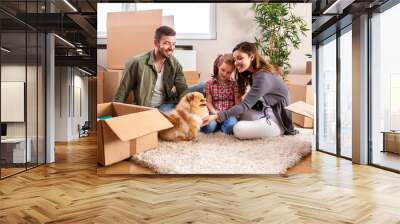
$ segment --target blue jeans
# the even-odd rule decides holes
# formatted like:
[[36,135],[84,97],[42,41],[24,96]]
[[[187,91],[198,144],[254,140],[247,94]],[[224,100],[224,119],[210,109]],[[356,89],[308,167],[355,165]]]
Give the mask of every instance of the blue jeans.
[[[197,84],[193,85],[188,88],[189,92],[199,92],[205,95],[204,86],[205,88],[205,83],[204,81]],[[170,111],[174,110],[177,104],[178,103],[164,103],[166,104],[162,104],[158,107],[159,111],[166,113],[170,112]]]
[[201,131],[208,134],[211,133],[213,133],[219,130],[219,127],[223,133],[229,134],[233,134],[233,126],[238,122],[236,118],[234,117],[229,117],[229,118],[222,122],[223,123],[218,123],[215,121],[210,122],[209,124],[201,128]]

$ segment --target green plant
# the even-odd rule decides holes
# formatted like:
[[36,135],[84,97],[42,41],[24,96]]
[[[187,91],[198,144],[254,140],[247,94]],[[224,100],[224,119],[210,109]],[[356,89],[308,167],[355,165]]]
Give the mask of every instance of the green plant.
[[301,42],[301,36],[306,36],[306,31],[309,30],[306,23],[302,17],[296,16],[292,13],[293,4],[287,3],[271,3],[267,4],[259,3],[254,3],[251,8],[255,13],[255,19],[261,33],[260,37],[255,37],[256,44],[262,55],[266,56],[271,64],[278,68],[283,70],[283,75],[286,76],[289,72],[291,66],[289,63],[289,58],[292,48],[298,49]]

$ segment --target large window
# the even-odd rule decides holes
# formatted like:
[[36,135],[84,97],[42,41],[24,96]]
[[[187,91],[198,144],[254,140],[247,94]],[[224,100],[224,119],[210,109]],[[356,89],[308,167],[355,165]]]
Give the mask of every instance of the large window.
[[340,137],[340,141],[341,145],[340,150],[340,155],[348,158],[352,158],[352,34],[351,25],[342,31],[340,38]]
[[327,152],[336,154],[336,135],[337,131],[336,124],[336,53],[336,36],[333,36],[318,46],[318,52],[318,99],[318,125],[318,149]]
[[98,3],[98,25],[97,30],[99,38],[106,38],[107,27],[106,29],[107,13],[110,12],[143,10],[162,9],[163,11],[163,21],[164,25],[173,25],[177,33],[177,39],[215,39],[216,37],[215,4],[211,3],[134,3]]
[[352,66],[352,26],[349,25],[336,33],[339,35],[334,35],[323,41],[319,45],[317,54],[318,62],[318,98],[317,96],[318,104],[318,134],[318,150],[324,151],[330,153],[346,158],[351,159],[352,157]]
[[373,164],[397,170],[400,170],[400,139],[400,133],[395,137],[384,138],[383,132],[400,131],[400,66],[399,59],[400,46],[398,42],[400,38],[400,34],[396,28],[400,19],[400,3],[382,13],[374,15],[371,20],[371,31],[372,35],[371,52],[371,65],[372,69],[371,74],[371,97],[370,101],[371,105],[371,124],[372,150],[371,157]]

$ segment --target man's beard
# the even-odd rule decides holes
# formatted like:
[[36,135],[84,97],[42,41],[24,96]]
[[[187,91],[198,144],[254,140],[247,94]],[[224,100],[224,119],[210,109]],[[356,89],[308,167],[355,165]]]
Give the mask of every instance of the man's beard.
[[160,48],[157,50],[159,55],[160,55],[164,58],[168,58],[173,54],[168,55],[161,49]]

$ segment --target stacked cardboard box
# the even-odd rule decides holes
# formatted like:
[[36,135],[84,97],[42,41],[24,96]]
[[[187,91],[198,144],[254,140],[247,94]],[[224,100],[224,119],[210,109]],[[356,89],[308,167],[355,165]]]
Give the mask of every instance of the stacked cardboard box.
[[[115,95],[121,81],[126,62],[133,58],[135,56],[149,51],[154,48],[154,32],[162,23],[173,27],[174,22],[172,16],[162,17],[162,10],[145,10],[147,11],[124,12],[109,13],[107,21],[107,56],[108,70],[98,73],[98,103],[112,102],[112,100]],[[199,80],[199,73],[195,71],[186,71],[184,72],[188,85],[196,84]],[[128,99],[128,103],[132,103],[132,95],[130,95]]]
[[108,13],[107,22],[107,57],[108,69],[117,70],[123,70],[126,62],[134,56],[148,51],[154,47],[154,31],[162,24],[162,10],[145,10],[147,11],[124,12]]
[[[286,80],[291,100],[291,103],[295,103],[301,101],[302,101],[311,106],[314,106],[313,99],[313,93],[311,84],[312,78],[311,74],[291,74],[287,76]],[[292,113],[292,118],[294,123],[300,127],[309,128],[313,128],[313,119],[297,113]],[[300,108],[304,105],[299,105]]]

